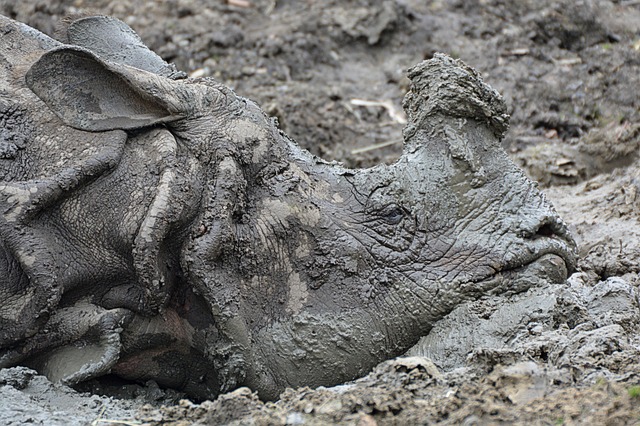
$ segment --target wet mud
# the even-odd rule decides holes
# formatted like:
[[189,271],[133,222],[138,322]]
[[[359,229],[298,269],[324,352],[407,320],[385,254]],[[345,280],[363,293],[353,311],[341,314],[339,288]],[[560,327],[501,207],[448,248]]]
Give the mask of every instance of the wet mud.
[[637,424],[640,420],[640,307],[638,299],[640,264],[640,103],[640,5],[633,1],[513,1],[483,0],[469,1],[365,0],[353,1],[217,0],[133,1],[129,2],[69,0],[47,2],[0,0],[0,12],[52,35],[63,17],[78,13],[112,14],[128,23],[153,50],[193,76],[213,76],[243,96],[256,100],[295,140],[315,154],[356,168],[395,160],[402,150],[401,130],[406,121],[400,104],[408,86],[405,69],[439,51],[464,60],[506,98],[512,123],[502,144],[509,154],[541,186],[569,226],[579,246],[578,270],[563,284],[540,282],[524,294],[491,296],[462,305],[438,323],[405,358],[383,362],[364,378],[332,388],[286,390],[276,402],[263,403],[246,387],[206,402],[181,401],[182,395],[150,383],[139,385],[106,380],[91,382],[78,389],[52,384],[31,370],[16,368],[0,371],[0,424],[109,424],[112,419],[137,424],[350,424],[355,425],[456,424]]

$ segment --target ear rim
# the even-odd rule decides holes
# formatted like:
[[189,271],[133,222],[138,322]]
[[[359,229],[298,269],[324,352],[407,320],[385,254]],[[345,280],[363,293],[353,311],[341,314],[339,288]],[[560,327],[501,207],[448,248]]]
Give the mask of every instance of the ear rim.
[[[187,77],[186,73],[177,70],[174,64],[167,62],[145,44],[137,33],[127,24],[121,20],[114,17],[103,15],[95,15],[78,18],[72,21],[67,28],[67,44],[78,46],[89,50],[108,61],[138,68],[171,79],[182,79]],[[108,32],[113,30],[110,38],[102,32]],[[126,54],[133,50],[134,55]],[[125,50],[121,46],[126,46]]]
[[[28,88],[54,112],[65,124],[80,130],[96,132],[115,130],[134,130],[185,119],[186,113],[179,113],[175,99],[162,96],[173,81],[150,72],[121,64],[112,63],[101,58],[91,51],[77,46],[64,45],[44,53],[31,67],[25,75],[25,82]],[[126,97],[131,102],[122,104],[124,115],[118,116],[101,111],[97,113],[84,111],[80,108],[75,108],[65,103],[65,96],[56,96],[56,94],[65,94],[66,89],[54,83],[61,75],[69,79],[74,79],[72,73],[65,73],[63,64],[70,63],[74,60],[83,61],[105,73],[104,75],[121,84],[119,88],[130,93],[131,97]],[[75,85],[69,85],[75,93],[92,97],[90,78],[82,81],[77,80]],[[127,113],[126,109],[135,110],[130,106],[137,102],[136,108],[145,103],[154,106],[141,113],[131,112]],[[104,97],[112,101],[115,97]]]

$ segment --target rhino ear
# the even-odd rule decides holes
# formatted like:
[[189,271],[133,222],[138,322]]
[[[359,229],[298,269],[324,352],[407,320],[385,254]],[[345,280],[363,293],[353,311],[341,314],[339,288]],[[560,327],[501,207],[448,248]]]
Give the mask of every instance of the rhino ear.
[[177,120],[183,118],[185,114],[180,106],[183,102],[173,95],[172,81],[151,73],[121,64],[115,64],[102,60],[90,51],[77,47],[65,46],[45,53],[30,69],[26,75],[27,86],[66,124],[77,129],[91,131],[102,131],[118,129],[129,130]]
[[159,56],[145,45],[140,38],[127,24],[113,17],[101,16],[91,16],[78,19],[72,22],[67,29],[68,44],[83,47],[95,53],[100,57],[113,62],[127,65],[154,73],[161,76],[174,79],[187,77],[185,73],[176,70],[175,66],[166,62]]

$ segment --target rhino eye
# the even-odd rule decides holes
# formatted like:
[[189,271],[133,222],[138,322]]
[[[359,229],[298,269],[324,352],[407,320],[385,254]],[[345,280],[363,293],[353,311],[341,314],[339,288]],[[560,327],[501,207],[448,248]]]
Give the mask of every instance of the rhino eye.
[[396,225],[401,222],[405,215],[404,210],[400,206],[396,205],[391,205],[384,208],[381,212],[381,218],[387,223],[391,225]]

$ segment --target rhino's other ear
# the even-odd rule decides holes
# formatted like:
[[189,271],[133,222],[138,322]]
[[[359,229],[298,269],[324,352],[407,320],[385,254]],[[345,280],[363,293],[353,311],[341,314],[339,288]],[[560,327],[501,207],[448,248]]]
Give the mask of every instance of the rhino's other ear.
[[173,79],[187,77],[184,72],[177,71],[173,64],[169,64],[145,45],[137,34],[125,23],[115,18],[106,16],[92,16],[78,19],[72,22],[67,29],[67,38],[68,44],[83,47],[95,53],[100,57],[106,60],[131,66]]
[[140,128],[181,119],[186,115],[183,98],[176,92],[173,81],[145,71],[123,65],[103,61],[90,51],[77,47],[66,46],[45,53],[31,68],[26,75],[27,86],[66,124],[77,129],[91,131],[102,131],[118,129],[126,130]]

